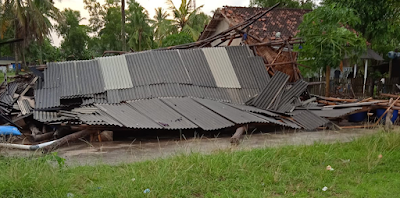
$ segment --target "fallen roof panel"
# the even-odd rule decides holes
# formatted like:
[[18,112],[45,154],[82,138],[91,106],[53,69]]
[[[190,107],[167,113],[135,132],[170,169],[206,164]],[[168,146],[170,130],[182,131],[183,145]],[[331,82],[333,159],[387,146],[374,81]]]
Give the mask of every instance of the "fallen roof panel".
[[203,106],[196,102],[190,98],[169,98],[167,99],[160,99],[164,102],[169,106],[182,115],[191,121],[204,130],[215,130],[230,127],[235,125],[234,123],[224,118]]
[[261,109],[255,107],[243,105],[238,104],[226,103],[226,104],[236,108],[242,110],[246,111],[251,112],[262,114],[264,114],[268,116],[276,117],[280,116],[279,115],[270,111]]
[[321,117],[330,118],[336,118],[344,116],[349,114],[355,111],[362,109],[361,107],[354,107],[352,108],[334,109],[327,110],[329,109],[321,110],[311,110],[309,111]]
[[102,57],[97,59],[99,62],[104,81],[105,89],[105,90],[120,89],[129,88],[133,87],[133,86],[125,55],[119,55],[121,56]]
[[240,84],[225,48],[202,48],[203,53],[204,53],[216,83],[218,87],[227,88],[241,88]]
[[200,49],[190,49],[188,50],[179,50],[178,52],[187,70],[193,85],[204,86],[213,87],[217,87],[216,83],[203,51]]
[[60,70],[59,65],[58,63],[47,63],[47,66],[45,71],[44,72],[44,84],[43,88],[52,88],[60,86],[61,78]]
[[302,80],[298,80],[292,87],[287,90],[285,90],[279,103],[279,107],[278,110],[279,112],[279,108],[283,107],[286,104],[291,102],[296,97],[298,97],[307,89],[308,83]]
[[61,82],[60,87],[61,97],[65,97],[81,95],[81,93],[79,89],[78,88],[78,84],[80,84],[78,80],[78,74],[76,70],[75,61],[68,61],[70,62],[65,62],[59,63],[59,68],[61,75]]
[[35,109],[40,109],[56,107],[60,106],[60,93],[59,88],[56,87],[54,88],[38,89],[34,91],[35,101]]
[[303,126],[304,129],[309,130],[313,130],[328,123],[330,121],[328,120],[320,117],[314,113],[311,112],[307,110],[293,116],[292,118],[302,126]]
[[79,81],[78,87],[79,89],[81,94],[95,94],[104,92],[105,90],[104,80],[101,71],[98,60],[89,60],[87,61],[80,61],[76,62],[76,68],[78,76],[78,83]]
[[248,56],[249,58],[249,52],[246,48],[239,46],[235,46],[233,47],[226,47],[226,50],[228,54],[237,77],[239,81],[242,88],[257,89],[258,89],[258,84],[255,78],[254,77],[253,73],[249,67]]
[[53,122],[58,121],[71,120],[71,118],[69,117],[63,116],[59,116],[58,117],[57,112],[39,111],[33,111],[33,118],[38,121],[43,122]]
[[185,67],[177,50],[171,50],[169,51],[151,51],[152,54],[154,58],[154,62],[158,65],[158,69],[162,72],[163,82],[166,83],[178,83],[191,84],[191,81],[189,77],[188,72]]
[[237,124],[242,124],[255,122],[256,123],[268,123],[270,122],[266,120],[246,112],[224,104],[219,102],[214,101],[205,99],[196,99],[198,98],[194,99],[194,100],[218,114],[236,123]]
[[142,114],[134,109],[129,105],[125,103],[121,104],[112,105],[104,104],[100,104],[96,105],[99,109],[106,113],[126,127],[130,128],[149,129],[160,129],[164,128],[162,127],[154,121],[150,119],[146,116]]
[[255,97],[254,102],[253,100],[253,105],[259,108],[266,109],[270,108],[278,95],[282,90],[286,84],[289,79],[289,76],[283,73],[278,71],[274,75],[269,82],[263,89],[259,95]]
[[153,84],[163,83],[163,76],[162,72],[158,67],[151,52],[149,51],[145,51],[147,52],[141,52],[129,54],[126,54],[125,56],[127,60],[128,67],[132,82],[134,86],[139,86]]
[[180,87],[179,84],[154,84],[149,86],[152,99],[153,98],[172,97],[180,97],[184,96],[183,92]]
[[259,90],[261,90],[269,83],[270,79],[269,73],[265,67],[264,62],[262,57],[258,57],[252,57],[248,58],[248,63],[249,61],[250,68],[257,82]]
[[194,124],[183,116],[174,110],[158,99],[152,99],[150,100],[143,100],[131,102],[127,103],[130,105],[136,110],[147,116],[156,122],[161,125],[166,129],[191,129],[198,128],[198,126]]

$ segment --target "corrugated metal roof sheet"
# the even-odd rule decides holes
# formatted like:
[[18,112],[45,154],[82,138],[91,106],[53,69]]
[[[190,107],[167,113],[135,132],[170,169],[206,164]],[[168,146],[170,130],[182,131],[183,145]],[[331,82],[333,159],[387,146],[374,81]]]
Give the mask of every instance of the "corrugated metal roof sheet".
[[162,127],[157,123],[146,116],[135,110],[129,105],[125,103],[124,104],[110,105],[104,104],[96,105],[97,107],[107,114],[115,119],[119,122],[126,127],[130,128],[149,129],[160,129],[164,128]]
[[137,86],[153,84],[163,83],[163,78],[162,71],[158,68],[158,64],[154,61],[154,58],[149,50],[145,52],[140,52],[131,54],[127,54],[125,55],[127,62],[130,75],[134,86]]
[[53,122],[58,121],[71,120],[71,118],[69,117],[63,116],[59,116],[58,117],[57,112],[41,111],[33,111],[33,118],[38,121],[43,122]]
[[58,69],[60,70],[61,78],[61,82],[60,87],[61,97],[69,96],[73,96],[80,95],[81,93],[78,86],[79,82],[78,81],[78,74],[76,70],[75,61],[70,61],[68,62],[63,62],[59,63]]
[[97,104],[104,104],[108,103],[107,98],[107,97],[106,93],[102,93],[98,94],[94,94],[93,97],[88,98],[84,98],[82,99],[83,101],[82,105],[88,105],[96,103]]
[[253,73],[249,67],[248,57],[250,56],[249,51],[245,47],[239,46],[236,46],[232,47],[226,47],[226,50],[230,59],[235,72],[238,79],[242,88],[245,88],[258,89],[258,84],[253,74]]
[[133,87],[133,86],[129,70],[127,64],[127,62],[124,55],[119,55],[121,56],[115,56],[96,58],[99,62],[103,77],[105,86],[105,90],[118,89],[129,88]]
[[355,111],[362,109],[361,107],[355,107],[351,108],[336,109],[324,110],[311,110],[309,111],[321,117],[330,118],[336,118],[344,116],[349,114]]
[[95,94],[100,93],[105,91],[105,87],[102,73],[99,64],[100,63],[96,60],[90,60],[86,61],[80,61],[76,62],[76,68],[78,76],[78,83],[79,81],[78,87],[80,91],[80,94]]
[[300,129],[301,127],[292,121],[284,118],[280,119],[288,126],[295,129]]
[[231,101],[229,94],[226,89],[222,88],[208,87],[200,87],[200,89],[201,93],[202,93],[200,98],[206,98],[219,101]]
[[167,51],[151,51],[152,54],[154,58],[154,62],[158,65],[158,69],[162,71],[163,82],[168,83],[176,83],[191,84],[191,81],[189,77],[188,72],[183,64],[183,63],[177,50],[171,50]]
[[146,86],[139,86],[127,89],[124,89],[118,90],[121,100],[124,101],[132,100],[145,99],[151,98],[151,95],[149,86],[148,85]]
[[237,124],[242,124],[254,122],[259,123],[269,123],[269,121],[260,118],[244,111],[235,108],[224,104],[219,102],[214,101],[205,99],[194,99],[194,100],[218,114],[232,121]]
[[205,130],[215,130],[224,128],[234,126],[234,123],[222,117],[196,102],[190,98],[170,98],[166,99],[160,99],[176,111],[194,123],[198,126]]
[[61,79],[60,69],[58,63],[47,63],[47,66],[45,71],[44,72],[44,83],[43,88],[52,88],[57,87],[60,85]]
[[229,99],[230,98],[232,103],[238,104],[242,104],[246,101],[243,101],[241,93],[239,89],[235,89],[231,88],[233,89],[228,88],[228,89],[225,90],[228,92]]
[[243,105],[238,104],[226,103],[224,103],[228,105],[244,111],[253,112],[261,114],[263,114],[274,117],[278,117],[279,115],[275,113],[271,112],[267,110],[260,109],[255,107]]
[[250,46],[245,45],[243,46],[228,46],[224,48],[228,51],[228,55],[230,51],[236,52],[237,56],[244,57],[254,57],[254,53],[252,51],[249,47]]
[[106,95],[107,95],[107,99],[108,103],[115,104],[120,103],[122,100],[119,94],[119,90],[107,90]]
[[278,71],[274,75],[271,79],[270,82],[266,85],[258,96],[256,96],[253,102],[253,105],[259,108],[266,109],[270,108],[272,104],[275,100],[277,96],[282,90],[283,88],[286,84],[289,78],[289,76],[283,73]]
[[287,90],[285,90],[281,99],[279,103],[279,108],[280,108],[284,105],[292,101],[296,97],[298,97],[307,89],[308,83],[302,80],[298,80],[292,87]]
[[204,86],[215,87],[217,86],[209,65],[203,52],[201,49],[190,49],[186,50],[180,50],[178,51],[191,79],[194,86],[195,85]]
[[25,115],[31,113],[32,109],[33,110],[29,103],[30,102],[26,99],[21,99],[23,100],[18,100],[17,103],[19,107],[19,108],[21,111],[22,115]]
[[85,123],[91,125],[103,125],[116,126],[123,127],[123,125],[114,119],[114,118],[103,112],[99,111],[91,114],[83,114],[79,115],[80,120],[81,120]]
[[259,90],[261,90],[269,83],[270,79],[269,73],[268,72],[265,67],[264,62],[262,57],[252,57],[248,59],[250,70],[251,70],[258,85]]
[[153,99],[149,100],[143,100],[131,102],[127,103],[135,109],[145,115],[149,117],[156,122],[161,125],[166,129],[191,129],[198,128],[198,126],[194,124],[183,116],[174,110],[158,99]]
[[240,84],[232,65],[226,50],[224,49],[226,48],[202,48],[203,53],[204,53],[216,83],[218,87],[229,88],[241,88]]
[[184,95],[179,85],[180,84],[154,84],[149,86],[151,95],[152,98],[167,97],[179,97],[184,96]]
[[313,130],[328,123],[329,121],[328,119],[322,118],[315,114],[309,111],[306,110],[302,112],[293,116],[292,118],[302,126],[303,126],[304,129],[309,130]]
[[35,101],[35,109],[40,109],[56,107],[60,106],[60,93],[59,88],[56,87],[54,88],[38,89],[34,91]]

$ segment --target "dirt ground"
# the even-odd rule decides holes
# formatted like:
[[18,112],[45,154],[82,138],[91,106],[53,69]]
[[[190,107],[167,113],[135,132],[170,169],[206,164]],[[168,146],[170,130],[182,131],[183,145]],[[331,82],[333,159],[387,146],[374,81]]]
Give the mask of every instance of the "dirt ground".
[[[109,164],[114,165],[124,163],[129,163],[173,156],[179,154],[185,154],[193,152],[198,152],[207,154],[223,150],[247,150],[255,148],[259,148],[272,147],[284,145],[308,145],[317,142],[331,143],[336,142],[347,142],[359,137],[370,134],[377,133],[379,129],[347,129],[349,130],[331,131],[302,132],[296,131],[285,131],[265,133],[261,133],[246,135],[238,146],[231,145],[229,136],[212,138],[200,137],[185,138],[181,140],[175,140],[172,138],[164,140],[153,140],[155,139],[136,141],[138,140],[130,141],[96,142],[92,143],[84,142],[76,142],[63,147],[57,151],[60,156],[66,159],[66,164],[70,166],[105,164]],[[15,156],[21,156],[40,155],[40,152],[13,150],[3,150],[0,153]]]

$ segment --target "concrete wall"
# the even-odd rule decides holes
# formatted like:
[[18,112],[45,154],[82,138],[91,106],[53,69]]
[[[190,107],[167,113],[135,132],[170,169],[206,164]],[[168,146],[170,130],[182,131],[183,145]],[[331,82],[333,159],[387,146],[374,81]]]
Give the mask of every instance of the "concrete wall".
[[[229,24],[227,20],[225,19],[221,21],[217,27],[215,32],[211,35],[213,36],[222,32],[228,29],[229,28]],[[238,46],[240,44],[241,38],[237,39],[234,39],[231,44],[231,46]],[[221,39],[218,39],[211,43],[211,46],[214,46],[221,42]],[[227,46],[227,45],[229,42],[229,40],[221,44],[220,46]]]

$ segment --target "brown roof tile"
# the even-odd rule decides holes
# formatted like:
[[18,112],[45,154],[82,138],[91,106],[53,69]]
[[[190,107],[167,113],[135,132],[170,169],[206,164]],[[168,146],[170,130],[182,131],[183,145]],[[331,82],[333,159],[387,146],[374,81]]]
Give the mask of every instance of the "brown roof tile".
[[[281,37],[286,38],[295,36],[298,31],[297,29],[302,21],[303,15],[311,11],[311,10],[300,9],[284,8],[276,8],[271,11],[258,20],[250,26],[251,32],[264,41],[264,38],[270,38],[274,36],[276,32],[281,32]],[[254,15],[260,12],[269,9],[267,8],[245,7],[235,7],[225,6],[221,9],[219,9],[220,13],[228,18],[228,22],[229,21],[236,23],[240,23]],[[204,39],[208,36],[204,35],[201,35],[200,39]]]

